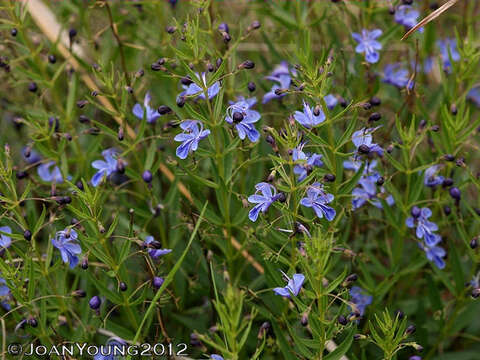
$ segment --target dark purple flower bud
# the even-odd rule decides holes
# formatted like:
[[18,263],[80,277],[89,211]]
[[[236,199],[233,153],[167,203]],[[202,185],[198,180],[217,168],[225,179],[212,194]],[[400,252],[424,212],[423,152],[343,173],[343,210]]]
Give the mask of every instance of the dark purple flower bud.
[[191,84],[192,82],[193,84],[193,82],[189,76],[185,76],[187,77],[184,77],[180,80],[182,84],[187,86]]
[[143,77],[145,72],[144,71],[143,69],[139,69],[135,74],[135,77],[138,78]]
[[261,23],[258,21],[256,20],[252,22],[250,26],[252,29],[256,30],[260,28],[261,27]]
[[451,208],[449,206],[445,205],[443,208],[444,214],[447,216],[451,214]]
[[75,37],[77,34],[77,30],[73,28],[72,27],[69,31],[69,36],[71,42]]
[[170,34],[172,34],[176,31],[176,27],[172,26],[167,26],[166,28],[166,32]]
[[182,108],[184,105],[186,100],[184,96],[179,96],[177,99],[176,103],[178,107]]
[[362,105],[362,106],[364,110],[368,110],[371,109],[372,106],[370,102],[367,102]]
[[268,332],[271,326],[269,322],[263,322],[259,329],[259,331],[257,337],[258,339],[262,339]]
[[78,289],[80,290],[76,290],[72,292],[72,296],[77,297],[78,297],[82,298],[86,296],[86,292],[84,290]]
[[415,333],[416,329],[415,325],[411,324],[413,325],[409,325],[406,329],[405,332],[407,335],[411,335],[411,334]]
[[18,31],[16,28],[12,28],[10,32],[13,37],[15,37],[17,35]]
[[56,59],[55,55],[51,54],[49,56],[48,54],[48,59],[49,63],[54,64],[56,63]]
[[120,282],[119,286],[120,290],[121,291],[123,292],[127,290],[127,288],[128,288],[126,283],[124,282]]
[[462,156],[460,159],[459,157],[456,161],[456,165],[460,167],[464,167],[465,165],[465,160]]
[[340,315],[337,319],[338,323],[344,326],[348,324],[348,321],[346,317],[342,315]]
[[256,90],[256,84],[254,82],[250,81],[247,86],[249,91],[252,92]]
[[94,97],[98,96],[98,91],[94,90],[91,92],[91,96]]
[[379,97],[375,96],[373,96],[369,101],[369,103],[373,106],[377,106],[381,105],[381,99]]
[[363,144],[358,147],[358,152],[362,154],[367,154],[371,151],[370,150],[369,146],[368,146],[364,144]]
[[417,218],[419,217],[421,213],[421,209],[419,207],[415,206],[411,209],[411,214],[413,218]]
[[452,178],[445,178],[442,183],[442,185],[444,188],[452,186],[454,182]]
[[28,175],[29,174],[25,171],[17,171],[16,174],[17,179],[20,180],[26,178]]
[[237,67],[240,69],[253,69],[255,67],[255,63],[254,62],[250,60],[246,60]]
[[413,0],[402,0],[403,4],[407,5],[411,5],[413,4]]
[[153,286],[157,289],[159,289],[161,287],[164,282],[164,278],[160,277],[154,277],[153,280]]
[[164,69],[164,66],[160,64],[157,62],[151,64],[151,70],[155,71],[159,71]]
[[228,33],[224,32],[223,31],[222,35],[224,42],[227,43],[231,41],[231,37]]
[[213,65],[209,62],[207,64],[207,71],[209,72],[213,72],[215,69]]
[[77,188],[82,191],[84,190],[84,187],[82,182],[81,181],[77,181],[76,184]]
[[81,263],[81,268],[84,270],[88,269],[88,258],[84,258]]
[[449,191],[451,197],[458,202],[461,198],[461,192],[459,188],[455,187],[451,187]]
[[160,105],[162,106],[159,106],[157,110],[160,115],[163,115],[167,114],[171,112],[171,108],[165,105]]
[[381,114],[377,112],[371,114],[368,120],[371,121],[379,121],[381,118]]
[[329,182],[334,182],[336,180],[336,176],[333,174],[332,174],[329,173],[324,175],[324,181]]
[[99,308],[101,304],[101,298],[100,300],[99,296],[93,296],[89,301],[89,305],[91,309],[95,310],[99,309]]
[[395,145],[391,144],[387,147],[387,150],[386,148],[387,153],[391,154],[393,152],[394,146]]
[[79,122],[82,123],[89,123],[90,121],[90,119],[86,116],[82,114],[82,115],[79,116]]
[[25,240],[30,241],[32,236],[32,235],[31,231],[27,229],[28,230],[25,230],[23,235]]
[[28,325],[29,325],[34,328],[36,328],[38,325],[38,323],[36,319],[35,318],[31,318],[27,321]]
[[123,174],[125,171],[125,162],[121,159],[117,159],[116,166],[116,171],[121,174]]
[[457,115],[458,111],[456,104],[452,104],[450,107],[450,111],[452,115]]
[[379,177],[376,182],[377,185],[380,186],[384,184],[384,179],[383,177]]
[[441,129],[440,128],[439,125],[433,125],[431,128],[432,131],[437,132]]
[[222,65],[223,61],[223,60],[222,58],[218,58],[216,61],[216,65],[217,69]]
[[398,309],[396,311],[395,309],[394,315],[400,319],[400,320],[404,318],[404,314],[403,311],[402,311]]
[[444,158],[444,160],[451,162],[455,160],[455,156],[451,154],[445,154],[443,158]]
[[36,92],[38,88],[36,83],[32,81],[33,82],[30,82],[28,86],[28,90],[31,92]]
[[477,298],[480,296],[480,288],[474,288],[471,293],[471,296],[476,299]]
[[236,124],[237,123],[241,122],[244,118],[243,114],[240,112],[234,112],[233,116],[233,120]]
[[151,182],[153,178],[152,174],[149,170],[145,170],[142,175],[142,179],[147,183],[150,183]]
[[347,277],[345,280],[346,283],[349,284],[355,282],[358,278],[357,274],[353,273],[348,276]]
[[300,321],[302,326],[307,326],[308,324],[308,313],[304,313],[301,317],[301,320]]
[[48,122],[50,129],[53,125],[54,129],[54,131],[57,132],[59,131],[59,119],[56,117],[49,117]]
[[318,116],[320,115],[321,107],[320,105],[316,105],[313,111],[313,115]]
[[78,100],[76,104],[78,108],[82,109],[83,108],[88,104],[88,101],[86,100]]
[[218,26],[218,30],[221,32],[229,33],[229,28],[227,23],[222,23]]
[[471,240],[470,244],[470,248],[472,249],[476,249],[478,246],[478,239],[479,238],[475,237]]
[[435,10],[438,9],[439,6],[437,2],[434,2],[430,4],[430,8],[431,10]]
[[338,99],[340,104],[343,108],[347,107],[348,103],[347,102],[343,97],[339,97]]
[[284,203],[286,201],[286,197],[284,193],[279,193],[277,196],[277,200],[282,203]]

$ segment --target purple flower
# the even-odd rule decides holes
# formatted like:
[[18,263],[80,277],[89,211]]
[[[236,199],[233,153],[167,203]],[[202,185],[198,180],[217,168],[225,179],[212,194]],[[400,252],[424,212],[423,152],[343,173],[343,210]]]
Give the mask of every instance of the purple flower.
[[303,112],[295,111],[294,116],[295,120],[305,127],[309,129],[319,125],[325,121],[325,115],[321,109],[319,109],[319,114],[317,115],[314,114],[314,109],[309,106],[304,100],[303,102]]
[[[4,234],[0,234],[0,249],[2,248],[6,248],[10,247],[11,243],[11,237],[8,237],[10,236]],[[3,226],[1,227],[0,228],[0,232],[11,234],[12,232],[11,228],[8,226]]]
[[[270,101],[270,100],[280,98],[287,94],[281,94],[277,95],[274,90],[281,89],[289,89],[291,82],[291,78],[288,63],[284,61],[277,65],[274,69],[270,76],[267,76],[266,79],[276,82],[277,84],[273,85],[270,91],[264,95],[262,102],[264,104]],[[294,70],[291,71],[294,76],[296,74]]]
[[[359,181],[360,187],[356,187],[352,192],[353,199],[352,200],[352,206],[354,211],[362,206],[368,201],[373,205],[378,208],[382,209],[383,208],[382,204],[379,199],[377,189],[377,180],[381,177],[379,173],[374,173],[374,174],[362,177]],[[394,200],[392,195],[388,195],[385,199],[386,203],[390,206],[394,205]],[[384,194],[385,192],[384,188],[380,186],[380,193]]]
[[365,312],[366,307],[372,303],[373,298],[372,296],[367,294],[363,289],[357,286],[353,286],[350,290],[350,295],[352,299],[352,303],[353,303],[360,313],[360,316],[363,316]]
[[182,143],[176,150],[176,155],[181,159],[186,159],[190,152],[196,151],[198,147],[199,141],[205,138],[210,134],[210,130],[207,129],[203,130],[203,123],[197,120],[184,120],[179,126],[185,131],[175,136],[174,140]]
[[456,39],[450,38],[442,40],[438,40],[436,44],[440,50],[440,54],[443,64],[444,69],[449,69],[451,66],[450,56],[451,54],[451,59],[455,62],[460,60],[460,55],[457,50],[457,43]]
[[321,183],[316,182],[307,189],[307,197],[301,199],[300,204],[306,207],[312,208],[318,217],[321,218],[325,217],[328,221],[332,221],[336,215],[336,211],[331,207],[327,205],[325,205],[333,201],[334,197],[333,195],[324,192]]
[[10,291],[7,285],[6,284],[6,280],[4,278],[0,277],[0,295],[1,297],[6,296],[8,295]]
[[354,50],[358,53],[364,53],[366,61],[370,63],[374,63],[378,62],[379,58],[379,53],[376,51],[382,49],[382,45],[376,39],[382,35],[382,30],[376,29],[370,31],[363,28],[361,34],[357,33],[352,33],[352,36],[358,44]]
[[303,148],[306,143],[302,143],[294,149],[292,153],[292,158],[295,162],[299,161],[301,163],[295,165],[293,170],[296,175],[298,175],[297,179],[299,182],[304,180],[314,167],[318,167],[323,166],[323,162],[321,161],[322,155],[314,153],[313,154],[305,153],[303,152]]
[[363,128],[353,133],[352,137],[352,141],[354,145],[358,148],[364,144],[368,148],[369,152],[373,152],[378,154],[379,156],[383,156],[383,149],[377,144],[373,143],[372,133],[380,127],[376,127],[374,128]]
[[23,147],[21,152],[24,159],[28,164],[34,164],[41,161],[41,157],[36,151],[32,149],[27,147]]
[[424,185],[430,187],[435,187],[442,184],[444,180],[444,177],[439,175],[437,177],[437,172],[440,170],[441,166],[439,165],[434,165],[425,170],[424,177]]
[[106,161],[100,160],[96,160],[92,162],[91,166],[98,170],[94,175],[91,180],[91,182],[94,187],[98,186],[104,177],[108,178],[111,175],[117,170],[117,158],[116,160],[117,153],[115,149],[112,148],[102,151],[102,155]]
[[144,98],[144,104],[143,108],[140,103],[136,103],[133,108],[132,111],[135,116],[141,120],[145,119],[144,118],[144,111],[145,113],[145,118],[148,124],[149,123],[155,123],[157,119],[161,116],[156,109],[151,108],[150,106],[151,96],[149,92],[147,92]]
[[324,100],[326,104],[328,109],[331,110],[338,104],[338,100],[334,95],[330,94],[329,94],[324,97]]
[[151,248],[148,251],[149,255],[154,259],[167,254],[173,251],[170,249],[166,249],[156,248],[159,244],[154,238],[153,236],[147,236],[144,242],[144,246],[149,247]]
[[[345,170],[352,170],[356,172],[360,169],[362,165],[362,160],[361,162],[360,158],[351,157],[350,160],[344,161],[343,164]],[[364,175],[368,175],[371,171],[373,171],[377,164],[377,160],[370,160],[372,161],[368,161],[363,171]]]
[[43,181],[48,182],[62,183],[63,182],[63,178],[61,173],[59,167],[55,165],[51,171],[50,168],[56,163],[53,161],[49,161],[49,162],[42,164],[37,167],[37,172],[39,176]]
[[54,247],[55,247],[60,251],[63,262],[65,263],[69,262],[70,268],[74,268],[78,264],[79,260],[77,254],[79,254],[83,251],[77,241],[78,236],[77,232],[73,229],[65,229],[65,230],[57,232],[55,236],[51,241]]
[[471,100],[477,107],[480,107],[480,87],[474,87],[476,88],[472,88],[467,94],[467,99]]
[[107,342],[106,346],[101,346],[98,353],[94,356],[93,360],[119,360],[123,358],[122,354],[126,353],[127,349],[127,343],[121,339],[117,338],[112,338]]
[[432,214],[431,210],[426,207],[420,209],[417,207],[413,207],[411,212],[413,216],[406,219],[406,223],[407,227],[412,228],[416,227],[416,236],[419,240],[423,238],[425,242],[428,247],[432,247],[438,244],[442,240],[440,235],[433,233],[438,230],[438,225],[428,220]]
[[249,109],[257,102],[256,98],[245,99],[241,98],[240,100],[230,105],[227,109],[227,114],[225,120],[230,124],[234,124],[237,131],[241,140],[244,140],[247,135],[250,141],[254,142],[258,141],[260,137],[260,133],[256,130],[253,124],[259,120],[261,116],[259,112]]
[[296,297],[300,291],[306,277],[302,274],[295,274],[290,278],[282,271],[281,271],[285,279],[288,283],[285,287],[277,287],[273,289],[276,295],[279,295],[283,297],[290,298],[291,298],[292,293]]
[[204,87],[207,89],[208,99],[211,99],[217,95],[220,90],[221,86],[219,81],[217,81],[212,85],[207,88],[207,83],[206,74],[205,72],[200,74],[196,73],[196,79],[191,79],[194,81],[190,84],[181,86],[186,90],[179,94],[179,97],[190,96],[198,98],[204,100],[206,99],[204,91]]
[[436,268],[443,269],[445,266],[445,261],[443,260],[444,256],[445,258],[446,252],[442,247],[438,246],[427,246],[422,243],[419,243],[419,247],[423,249],[425,251],[427,259],[430,261],[434,262],[434,264],[438,267]]
[[400,68],[402,64],[398,63],[393,63],[395,64],[390,64],[386,65],[384,69],[383,82],[393,85],[399,88],[405,88],[408,84],[408,88],[411,89],[413,88],[414,82],[410,80],[408,70]]
[[[418,22],[417,20],[420,14],[419,11],[408,5],[400,5],[395,12],[395,16],[394,18],[396,22],[404,26],[408,30],[415,26]],[[418,29],[419,32],[423,32],[423,27]]]
[[282,193],[278,194],[276,188],[272,185],[266,182],[262,182],[255,185],[256,190],[255,194],[248,197],[248,201],[251,203],[256,204],[249,212],[249,218],[252,222],[256,221],[260,212],[265,213],[268,209],[272,203],[280,199],[284,196]]
[[162,286],[164,282],[164,278],[155,276],[153,279],[153,283],[154,287],[158,289]]
[[210,354],[210,358],[213,360],[223,360],[225,359],[221,356],[216,354],[212,354],[211,356]]

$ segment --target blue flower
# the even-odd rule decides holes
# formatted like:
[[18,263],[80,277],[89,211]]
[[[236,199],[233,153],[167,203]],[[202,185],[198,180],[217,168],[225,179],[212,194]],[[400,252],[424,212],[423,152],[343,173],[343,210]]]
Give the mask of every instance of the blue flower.
[[213,360],[223,360],[225,359],[221,356],[216,354],[212,354],[211,356],[210,354],[210,358]]
[[352,141],[354,145],[355,145],[357,149],[362,145],[368,146],[369,152],[373,152],[378,154],[379,156],[383,156],[383,149],[377,144],[373,143],[372,133],[380,127],[376,127],[374,128],[363,128],[353,133],[352,137]]
[[254,110],[249,109],[257,102],[256,98],[245,99],[241,98],[240,100],[230,105],[227,109],[227,114],[225,120],[230,124],[234,124],[238,132],[240,140],[244,140],[247,135],[249,140],[253,142],[258,141],[260,137],[260,133],[256,130],[253,124],[257,122],[261,117],[260,113]]
[[[374,173],[374,174],[362,177],[359,181],[360,187],[356,187],[352,192],[353,199],[352,200],[352,206],[354,211],[364,205],[368,201],[376,207],[382,209],[383,207],[381,202],[380,202],[377,190],[377,180],[381,177],[379,173]],[[394,205],[394,200],[392,195],[388,195],[385,199],[386,203],[390,206]],[[386,192],[382,186],[380,189],[380,193],[383,194]]]
[[252,222],[256,221],[260,212],[265,213],[268,209],[272,203],[280,199],[285,195],[281,194],[277,194],[277,190],[274,186],[266,182],[262,182],[255,185],[256,190],[255,194],[248,197],[248,201],[251,203],[256,204],[249,212],[249,218]]
[[111,148],[103,151],[102,155],[106,161],[100,160],[96,160],[92,162],[91,166],[98,170],[94,175],[91,180],[91,182],[94,187],[98,186],[104,177],[108,178],[111,175],[116,171],[117,167],[117,161],[116,157],[117,153],[115,149]]
[[373,298],[372,296],[367,294],[363,289],[357,286],[353,286],[350,290],[350,295],[352,299],[352,302],[358,310],[360,314],[360,316],[363,316],[365,312],[366,307],[372,303]]
[[292,293],[296,297],[300,291],[306,277],[302,274],[294,274],[290,279],[282,270],[282,273],[285,279],[288,283],[285,287],[277,287],[273,289],[276,295],[279,295],[283,297],[290,298],[291,298]]
[[445,261],[443,260],[444,256],[445,258],[446,252],[442,247],[438,246],[427,246],[422,243],[419,243],[419,247],[423,249],[425,251],[427,259],[430,261],[434,262],[434,263],[439,269],[443,269],[445,266]]
[[51,241],[54,247],[60,250],[61,256],[64,263],[70,263],[70,268],[74,268],[78,264],[79,260],[77,254],[79,254],[83,251],[77,241],[78,236],[77,232],[73,229],[65,229],[65,230],[57,232],[55,236]]
[[467,99],[471,100],[477,107],[480,107],[480,87],[474,87],[476,88],[472,88],[467,94]]
[[424,185],[430,187],[435,187],[442,184],[444,180],[444,177],[439,175],[437,177],[437,172],[440,170],[441,166],[439,165],[434,165],[425,170],[424,177]]
[[[345,170],[352,170],[356,172],[361,168],[363,162],[362,162],[360,158],[351,157],[350,160],[344,161],[343,164]],[[377,160],[370,160],[372,161],[368,161],[363,171],[364,174],[367,175],[371,172],[373,171],[377,164]]]
[[316,182],[307,189],[307,197],[301,199],[300,204],[306,207],[312,208],[318,217],[321,218],[325,217],[328,221],[332,221],[336,215],[336,211],[331,207],[327,205],[325,205],[333,201],[334,197],[333,195],[324,192],[321,183]]
[[6,296],[8,295],[10,291],[7,285],[6,284],[6,280],[4,278],[0,277],[0,295],[1,297]]
[[200,121],[194,120],[184,120],[179,126],[185,131],[175,136],[174,140],[182,143],[176,150],[176,155],[181,159],[186,159],[189,153],[196,151],[198,147],[199,141],[205,138],[210,134],[210,129],[203,130],[203,125]]
[[[178,97],[190,96],[205,100],[206,99],[204,91],[204,87],[207,89],[208,99],[211,99],[217,95],[220,90],[221,86],[219,81],[216,81],[214,84],[207,88],[207,81],[205,72],[200,74],[196,73],[196,79],[191,79],[194,81],[188,85],[181,85],[186,90],[180,93]],[[197,84],[203,85],[201,86]]]
[[101,346],[98,353],[94,356],[93,360],[118,360],[123,359],[123,355],[127,355],[127,343],[121,339],[117,338],[113,338],[107,342],[106,346]]
[[23,159],[29,164],[33,164],[37,163],[41,161],[41,156],[34,150],[28,147],[23,147],[21,152],[22,154]]
[[[410,29],[416,25],[418,21],[417,20],[420,15],[419,11],[408,5],[400,5],[395,12],[395,16],[394,18],[396,22],[404,26],[407,30]],[[418,29],[419,32],[423,32],[423,27]]]
[[436,43],[440,50],[440,53],[443,64],[444,69],[448,70],[451,66],[449,52],[451,56],[451,59],[455,62],[460,60],[460,55],[457,50],[457,40],[452,38],[448,38],[444,40],[438,40]]
[[379,58],[379,53],[376,51],[382,49],[382,45],[376,39],[382,35],[382,30],[376,29],[370,31],[363,28],[361,34],[357,33],[352,33],[352,36],[358,44],[354,50],[358,53],[364,53],[366,61],[370,63],[374,63],[378,62]]
[[[8,237],[10,236],[4,234],[0,234],[0,248],[6,248],[10,247],[11,243],[11,237]],[[8,226],[3,226],[1,227],[0,228],[0,232],[11,234],[12,232],[11,228]]]
[[37,172],[39,176],[43,181],[48,182],[62,183],[63,182],[63,178],[61,173],[59,167],[55,165],[51,171],[50,168],[56,163],[53,161],[49,161],[49,162],[42,164],[37,167]]
[[393,63],[395,64],[390,64],[386,65],[384,69],[383,82],[393,85],[399,88],[405,88],[408,84],[408,88],[411,89],[413,88],[414,82],[410,80],[408,70],[400,68],[402,64],[398,63]]
[[319,125],[325,121],[325,115],[322,109],[318,109],[320,114],[316,115],[314,113],[314,109],[309,106],[304,100],[303,102],[303,112],[295,111],[294,116],[295,120],[305,127],[309,129]]
[[153,258],[155,259],[159,257],[167,254],[173,251],[170,249],[164,249],[158,248],[156,247],[158,243],[159,242],[156,242],[153,236],[147,236],[144,242],[144,246],[151,247],[148,251],[149,255]]
[[433,233],[438,230],[438,225],[428,220],[431,217],[432,213],[430,209],[426,207],[420,209],[417,207],[413,207],[411,212],[413,216],[406,219],[406,223],[407,227],[412,228],[416,227],[416,236],[419,240],[423,238],[427,246],[431,247],[436,245],[442,240],[440,235]]
[[[291,77],[289,67],[287,62],[284,61],[277,65],[271,75],[266,77],[266,79],[276,82],[277,84],[273,85],[270,91],[264,95],[262,102],[264,104],[270,101],[270,100],[280,98],[287,94],[278,94],[280,95],[275,94],[275,90],[280,89],[289,89],[291,82]],[[296,74],[294,70],[291,71],[294,76]]]
[[292,153],[292,157],[293,161],[300,161],[301,163],[295,165],[293,170],[296,175],[298,175],[297,179],[299,182],[304,180],[314,167],[318,167],[323,166],[323,162],[321,161],[322,155],[314,153],[312,154],[307,153],[307,154],[303,152],[303,148],[306,143],[302,143],[294,149],[293,149]]
[[144,98],[144,104],[143,108],[140,103],[136,103],[133,108],[132,111],[135,116],[141,120],[143,120],[144,116],[144,111],[145,113],[145,118],[148,124],[149,123],[155,123],[157,119],[161,116],[156,109],[151,108],[150,106],[151,96],[149,92],[147,92]]
[[326,104],[328,109],[331,110],[338,104],[338,100],[334,95],[330,94],[329,94],[324,97],[324,100]]

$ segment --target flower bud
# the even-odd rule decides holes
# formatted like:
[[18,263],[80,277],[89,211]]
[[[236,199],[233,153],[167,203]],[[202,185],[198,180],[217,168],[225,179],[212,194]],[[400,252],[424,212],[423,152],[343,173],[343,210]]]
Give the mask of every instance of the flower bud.
[[445,178],[442,183],[442,185],[444,188],[452,186],[454,182],[452,178]]
[[48,54],[48,59],[49,63],[54,64],[56,63],[56,59],[55,55],[51,54],[49,56]]
[[455,156],[451,154],[445,154],[443,158],[444,158],[444,160],[451,162],[455,160]]
[[398,309],[396,310],[395,310],[394,314],[397,318],[398,317],[399,320],[403,319],[405,315],[404,315],[403,311],[402,311]]
[[415,325],[411,324],[413,325],[410,325],[406,328],[405,333],[406,335],[410,335],[414,333],[415,333],[416,329]]
[[252,92],[256,90],[256,84],[254,82],[250,81],[247,86],[249,91]]
[[38,88],[36,83],[32,81],[33,82],[30,82],[28,86],[28,90],[31,92],[36,92]]
[[474,237],[470,242],[470,248],[472,249],[476,249],[478,246],[478,237]]
[[413,218],[417,218],[419,217],[421,213],[421,209],[419,207],[415,206],[411,208],[411,214]]
[[246,60],[238,66],[238,69],[253,69],[255,67],[255,63],[254,62],[250,60]]
[[89,305],[91,309],[95,310],[99,309],[99,308],[101,304],[101,299],[97,296],[93,296],[89,301]]
[[172,26],[167,26],[166,28],[166,32],[170,34],[172,34],[176,31],[176,27]]
[[451,187],[449,191],[451,197],[458,202],[460,201],[461,197],[461,192],[459,188],[455,187]]
[[161,287],[164,282],[164,278],[160,277],[154,277],[152,283],[155,288],[158,289]]
[[153,178],[152,174],[149,170],[145,170],[142,175],[142,180],[143,178],[144,182],[149,183],[151,182]]
[[83,258],[82,262],[81,263],[81,268],[84,270],[88,269],[88,258]]
[[10,32],[11,36],[16,37],[18,33],[18,30],[16,28],[12,28]]
[[32,236],[32,235],[31,231],[27,229],[27,230],[24,231],[23,235],[25,240],[30,241]]
[[369,121],[379,121],[381,118],[381,114],[377,112],[375,112],[371,114],[368,120]]
[[449,206],[445,205],[443,208],[444,214],[447,216],[451,214],[451,208]]
[[123,292],[127,290],[127,288],[128,288],[126,283],[124,282],[120,282],[119,286],[120,290],[121,291]]
[[338,323],[344,326],[348,324],[348,321],[345,316],[341,315],[337,318]]
[[379,97],[375,96],[373,96],[369,101],[369,103],[373,106],[377,106],[381,105],[381,99]]
[[229,33],[229,28],[227,23],[222,23],[218,26],[218,30],[221,32]]
[[336,179],[335,175],[329,173],[324,175],[324,181],[329,182],[334,182]]
[[72,296],[77,297],[78,297],[82,298],[86,296],[86,292],[83,290],[80,289],[76,290],[72,292]]
[[86,100],[78,100],[76,104],[78,108],[82,109],[83,108],[88,104],[88,101]]

